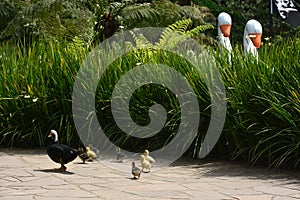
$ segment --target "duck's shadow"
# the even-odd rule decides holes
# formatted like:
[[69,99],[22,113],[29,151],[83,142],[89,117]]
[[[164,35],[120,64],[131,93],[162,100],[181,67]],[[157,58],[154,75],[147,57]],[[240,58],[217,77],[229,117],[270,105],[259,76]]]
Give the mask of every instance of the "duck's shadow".
[[109,161],[112,163],[126,163],[124,161],[114,160]]
[[135,180],[136,181],[140,179],[138,178],[132,177],[128,178],[130,177],[126,178],[130,180]]
[[52,169],[37,169],[33,171],[36,171],[48,173],[56,173],[70,175],[75,174],[72,172],[67,171],[63,171]]

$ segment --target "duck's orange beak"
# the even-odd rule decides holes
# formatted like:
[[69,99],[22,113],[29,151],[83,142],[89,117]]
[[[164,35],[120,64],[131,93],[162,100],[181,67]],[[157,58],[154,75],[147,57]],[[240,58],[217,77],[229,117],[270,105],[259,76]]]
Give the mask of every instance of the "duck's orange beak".
[[262,33],[258,33],[254,34],[249,34],[249,36],[255,47],[258,48],[261,46],[261,41]]
[[231,26],[233,25],[230,24],[222,24],[224,25],[220,25],[220,28],[222,33],[224,37],[230,37],[231,30]]

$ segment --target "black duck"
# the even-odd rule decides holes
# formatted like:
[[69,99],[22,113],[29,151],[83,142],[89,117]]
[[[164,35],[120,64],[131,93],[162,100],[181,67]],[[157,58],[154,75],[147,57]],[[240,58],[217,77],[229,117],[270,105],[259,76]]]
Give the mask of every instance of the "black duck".
[[74,160],[78,155],[78,150],[75,149],[63,144],[59,144],[58,139],[58,135],[56,131],[55,130],[51,130],[49,135],[48,136],[49,141],[47,149],[47,153],[50,158],[55,162],[61,164],[61,167],[55,170],[66,171],[67,168],[64,165]]

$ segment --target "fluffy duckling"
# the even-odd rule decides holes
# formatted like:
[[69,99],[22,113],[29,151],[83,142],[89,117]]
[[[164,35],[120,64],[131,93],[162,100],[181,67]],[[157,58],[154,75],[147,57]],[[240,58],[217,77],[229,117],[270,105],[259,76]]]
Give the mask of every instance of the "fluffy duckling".
[[85,163],[89,158],[86,152],[85,148],[80,147],[79,149],[78,147],[78,154],[79,158],[83,161],[84,165]]
[[132,174],[134,179],[136,179],[140,178],[141,172],[140,168],[139,168],[135,166],[135,162],[132,162]]
[[148,171],[149,173],[151,169],[151,165],[150,161],[146,160],[145,156],[143,155],[140,156],[140,157],[142,169],[142,172],[144,172],[144,169],[148,169]]
[[97,156],[95,152],[90,149],[90,147],[86,147],[86,152],[88,159],[88,161],[92,162],[93,160],[97,158]]
[[149,151],[147,150],[145,150],[144,155],[146,160],[148,160],[151,164],[154,163],[155,163],[155,159],[149,155]]
[[94,151],[96,154],[97,155],[101,154],[100,153],[99,149],[95,147],[91,144],[89,144],[90,150]]
[[115,147],[117,148],[115,149],[117,157],[116,160],[120,162],[123,162],[127,157],[122,151],[121,153],[121,149],[119,147]]
[[61,167],[55,170],[66,171],[67,167],[66,169],[65,164],[66,164],[74,160],[78,155],[78,150],[63,144],[59,144],[58,138],[58,134],[55,130],[51,130],[48,136],[49,142],[47,148],[47,153],[50,158],[55,162],[61,164]]

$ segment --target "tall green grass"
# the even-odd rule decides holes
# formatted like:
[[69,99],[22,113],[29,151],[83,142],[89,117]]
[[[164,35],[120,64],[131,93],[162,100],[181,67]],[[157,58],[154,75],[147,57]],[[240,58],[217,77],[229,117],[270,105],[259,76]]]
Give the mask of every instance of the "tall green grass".
[[[203,121],[209,116],[210,109],[206,109],[210,106],[210,98],[208,94],[207,89],[202,79],[197,72],[193,71],[193,67],[185,60],[181,57],[172,53],[161,50],[151,49],[142,49],[142,50],[131,52],[127,54],[120,59],[116,60],[103,75],[100,80],[97,91],[96,102],[96,108],[99,121],[108,137],[116,144],[128,150],[138,152],[147,149],[153,151],[161,148],[170,142],[175,137],[179,127],[181,114],[180,106],[175,94],[167,88],[156,84],[148,84],[144,85],[135,91],[130,101],[129,108],[133,121],[139,125],[146,125],[150,123],[149,108],[155,104],[160,104],[165,108],[167,115],[166,124],[158,134],[149,138],[137,138],[129,136],[128,133],[124,133],[116,124],[112,115],[111,104],[112,93],[118,80],[127,72],[140,64],[155,63],[173,67],[187,78],[194,89],[200,103],[199,106],[203,116],[200,123],[201,129],[199,132],[199,137],[203,136],[205,128],[209,125]],[[171,78],[168,73],[164,74],[156,74],[166,79]],[[185,147],[177,147],[182,149]]]
[[58,43],[52,42],[42,42],[40,43],[34,43],[29,46],[17,46],[9,44],[2,44],[0,50],[0,66],[1,70],[0,77],[1,82],[0,87],[0,138],[1,146],[14,146],[33,147],[44,146],[47,132],[52,128],[57,129],[61,134],[61,140],[69,143],[75,140],[74,129],[71,108],[71,102],[72,88],[74,80],[82,60],[87,51],[79,45],[64,46]]
[[225,62],[222,58],[218,58],[220,70],[222,73],[227,90],[228,104],[226,127],[223,135],[226,139],[229,153],[233,159],[239,158],[247,160],[252,164],[261,163],[268,165],[270,167],[278,167],[282,166],[299,167],[300,156],[299,155],[300,151],[299,147],[300,141],[300,114],[299,109],[300,103],[299,99],[300,91],[300,65],[299,61],[300,57],[300,39],[289,39],[283,43],[281,42],[263,46],[259,51],[259,59],[258,63],[253,61],[253,58],[245,59],[240,46],[236,46],[232,58],[232,66]]
[[[223,155],[229,158],[245,160],[253,164],[261,163],[270,167],[277,167],[286,166],[299,168],[300,154],[300,86],[299,82],[300,72],[300,40],[295,38],[282,43],[266,44],[259,49],[259,59],[258,63],[244,57],[241,45],[235,46],[230,64],[220,53],[214,53],[217,64],[226,88],[227,104],[227,113],[225,125],[221,138],[212,155]],[[44,42],[34,43],[30,46],[13,46],[9,44],[1,44],[0,51],[0,81],[0,146],[44,147],[47,131],[53,128],[59,130],[61,142],[75,146],[80,144],[80,140],[76,133],[72,115],[72,93],[74,81],[80,66],[88,52],[87,48],[78,40],[71,44],[64,44],[52,42]],[[208,125],[210,113],[209,109],[210,100],[206,87],[201,78],[186,61],[175,55],[146,50],[130,53],[123,58],[115,61],[104,74],[99,83],[96,98],[98,114],[98,119],[105,133],[117,144],[129,150],[140,151],[146,147],[152,150],[157,149],[170,141],[173,137],[179,122],[180,111],[176,97],[163,87],[149,84],[136,91],[131,101],[131,108],[132,116],[137,123],[142,125],[149,123],[148,108],[155,103],[162,103],[168,112],[168,121],[162,134],[148,140],[131,138],[118,129],[113,119],[110,108],[111,94],[116,83],[121,76],[137,64],[146,62],[163,63],[169,66],[177,66],[176,70],[185,75],[193,87],[198,97],[201,112],[200,122],[204,127]],[[202,140],[205,134],[205,127],[199,131],[198,136],[189,150],[189,155],[197,155]]]

